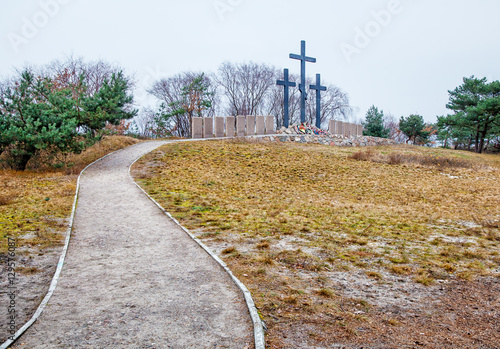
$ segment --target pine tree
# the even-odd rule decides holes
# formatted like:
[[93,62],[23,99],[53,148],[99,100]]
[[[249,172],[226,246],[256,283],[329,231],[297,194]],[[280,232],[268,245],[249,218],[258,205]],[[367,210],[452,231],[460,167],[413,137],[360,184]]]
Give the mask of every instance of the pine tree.
[[500,81],[495,81],[488,83],[486,78],[480,79],[473,77],[463,79],[463,84],[452,91],[448,91],[450,100],[446,107],[455,113],[438,119],[438,127],[442,130],[446,128],[453,134],[457,135],[454,140],[460,144],[459,136],[466,136],[469,140],[469,148],[472,141],[475,144],[476,152],[481,153],[485,147],[485,143],[486,139],[491,139],[499,135],[500,123]]
[[133,97],[126,95],[130,85],[121,72],[117,74],[113,74],[110,80],[106,80],[97,92],[92,95],[84,94],[87,87],[81,78],[78,83],[61,85],[56,79],[40,76],[36,77],[30,70],[24,70],[16,81],[0,91],[0,153],[7,152],[8,163],[16,170],[25,170],[30,159],[42,150],[52,153],[59,153],[80,152],[100,136],[100,131],[109,123],[117,126],[123,119],[129,119],[135,116],[137,111],[128,109]]
[[371,106],[367,112],[365,122],[362,123],[364,127],[363,135],[384,138],[388,138],[389,136],[390,130],[384,126],[384,117],[383,110],[379,111],[377,107]]
[[411,141],[415,144],[424,144],[428,142],[428,138],[431,132],[426,130],[427,125],[426,125],[422,116],[413,114],[406,118],[402,116],[399,123],[400,130],[408,137],[408,141]]
[[25,170],[27,163],[38,151],[43,150],[54,152],[79,152],[84,148],[84,144],[79,140],[77,110],[74,106],[74,102],[72,98],[72,91],[68,89],[56,89],[49,78],[35,77],[30,71],[24,71],[19,81],[13,86],[6,89],[4,94],[0,96],[0,148],[8,149],[10,154],[9,163],[15,170]]

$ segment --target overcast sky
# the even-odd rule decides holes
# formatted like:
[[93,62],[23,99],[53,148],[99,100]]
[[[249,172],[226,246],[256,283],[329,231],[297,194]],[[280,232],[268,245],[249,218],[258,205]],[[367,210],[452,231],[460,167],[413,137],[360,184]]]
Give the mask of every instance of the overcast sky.
[[463,77],[473,75],[499,81],[500,43],[500,1],[496,0],[398,0],[186,0],[182,1],[138,0],[0,0],[0,76],[5,77],[24,64],[44,64],[71,54],[90,60],[100,58],[120,65],[130,74],[134,74],[138,82],[138,100],[145,103],[143,89],[157,79],[188,70],[215,72],[222,62],[264,62],[299,74],[299,62],[288,58],[290,53],[300,53],[300,40],[307,40],[307,56],[318,58],[316,64],[307,64],[307,74],[313,76],[320,72],[324,81],[338,86],[348,93],[352,105],[358,108],[357,118],[363,118],[369,106],[374,105],[397,117],[418,112],[429,122],[436,122],[436,115],[447,114],[448,91],[460,85]]

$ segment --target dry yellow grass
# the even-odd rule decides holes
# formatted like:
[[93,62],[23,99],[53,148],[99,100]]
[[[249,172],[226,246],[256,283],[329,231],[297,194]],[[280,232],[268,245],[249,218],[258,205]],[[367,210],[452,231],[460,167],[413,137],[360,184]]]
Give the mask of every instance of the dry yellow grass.
[[63,238],[62,234],[67,228],[67,220],[71,212],[76,186],[77,175],[86,165],[111,152],[139,142],[133,138],[121,136],[105,137],[105,138],[81,154],[68,156],[66,160],[71,166],[57,170],[49,167],[44,167],[34,170],[21,172],[8,170],[0,170],[0,256],[7,251],[7,237],[16,238],[16,244],[19,252],[27,253],[25,247],[32,251],[28,254],[35,255],[40,250],[50,246],[56,246],[62,242]]
[[[397,166],[384,163],[357,161],[348,157],[349,150],[316,146],[204,142],[205,143],[181,144],[164,147],[143,160],[164,164],[155,168],[155,174],[141,181],[150,192],[157,199],[189,228],[224,234],[229,232],[243,234],[248,238],[263,238],[278,239],[287,235],[295,235],[304,240],[303,246],[324,250],[324,256],[354,263],[361,260],[377,258],[390,267],[395,264],[414,264],[422,267],[441,268],[450,262],[468,268],[471,260],[482,260],[491,269],[497,265],[491,262],[491,254],[499,244],[498,228],[500,201],[499,171],[497,157],[458,153],[469,158],[470,168],[447,168],[443,170],[435,166],[409,165]],[[451,157],[456,155],[452,152],[433,148],[432,152]],[[381,148],[379,152],[402,152],[396,148]],[[411,152],[430,152],[424,148],[411,148]]]
[[[268,340],[272,348],[286,347],[286,331],[314,325],[322,331],[333,328],[350,338],[357,335],[353,325],[368,321],[363,314],[370,311],[368,303],[362,299],[347,300],[331,290],[332,284],[328,276],[333,272],[364,270],[363,274],[374,282],[383,283],[388,274],[427,286],[444,279],[470,279],[479,276],[495,276],[500,265],[499,251],[500,237],[500,160],[498,156],[407,146],[370,148],[357,155],[358,149],[310,145],[222,141],[166,145],[142,159],[135,167],[136,177],[149,193],[188,228],[194,231],[223,257],[237,275],[249,286],[270,329]],[[314,343],[326,343],[313,330]],[[344,314],[337,320],[333,320],[338,313]]]

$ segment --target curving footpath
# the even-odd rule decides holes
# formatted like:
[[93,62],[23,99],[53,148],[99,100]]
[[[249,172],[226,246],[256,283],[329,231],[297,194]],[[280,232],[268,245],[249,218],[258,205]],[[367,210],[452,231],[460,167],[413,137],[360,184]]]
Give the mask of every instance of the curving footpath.
[[252,322],[241,292],[230,277],[211,256],[207,253],[173,221],[166,216],[135,184],[128,174],[128,168],[135,160],[167,142],[144,142],[114,153],[89,167],[80,178],[80,189],[71,240],[63,269],[52,297],[40,317],[15,343],[11,348],[250,348],[254,347]]

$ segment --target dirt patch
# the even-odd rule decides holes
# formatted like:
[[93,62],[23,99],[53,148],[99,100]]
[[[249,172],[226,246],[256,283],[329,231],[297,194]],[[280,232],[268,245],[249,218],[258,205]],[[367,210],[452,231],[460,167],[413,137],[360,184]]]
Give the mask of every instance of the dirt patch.
[[[0,343],[3,343],[11,335],[7,319],[9,315],[8,311],[10,303],[10,297],[7,295],[14,290],[16,293],[14,307],[9,309],[14,309],[16,314],[15,325],[17,329],[26,323],[31,317],[47,292],[58,262],[62,248],[55,248],[40,250],[29,250],[25,248],[20,250],[16,250],[15,265],[15,274],[14,285],[9,285],[8,273],[6,268],[0,269],[0,308],[2,316],[0,323]],[[7,256],[4,254],[0,256],[0,262],[4,267],[7,262]]]
[[[267,345],[271,348],[438,348],[496,348],[500,340],[500,280],[496,278],[481,278],[471,281],[448,278],[436,281],[433,286],[425,286],[420,283],[415,283],[412,277],[381,271],[371,273],[364,269],[350,267],[348,271],[339,270],[315,272],[302,267],[288,268],[272,259],[267,262],[263,259],[247,259],[257,241],[248,240],[243,244],[240,237],[234,235],[223,239],[204,236],[205,243],[223,258],[250,288],[265,319],[268,327]],[[297,255],[297,241],[290,237],[269,246],[271,252],[293,251]],[[198,231],[198,236],[203,238],[204,232]]]

